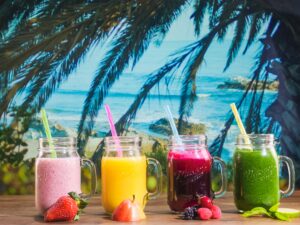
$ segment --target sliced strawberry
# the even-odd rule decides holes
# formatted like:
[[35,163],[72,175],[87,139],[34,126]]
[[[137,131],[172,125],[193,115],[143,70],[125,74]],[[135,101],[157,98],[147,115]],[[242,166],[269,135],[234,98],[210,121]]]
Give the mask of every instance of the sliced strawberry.
[[122,201],[119,206],[115,209],[112,215],[112,219],[116,221],[129,222],[139,221],[140,220],[145,219],[145,215],[142,208],[140,207],[138,203],[135,202],[135,197],[133,194],[133,200],[129,200],[129,199]]

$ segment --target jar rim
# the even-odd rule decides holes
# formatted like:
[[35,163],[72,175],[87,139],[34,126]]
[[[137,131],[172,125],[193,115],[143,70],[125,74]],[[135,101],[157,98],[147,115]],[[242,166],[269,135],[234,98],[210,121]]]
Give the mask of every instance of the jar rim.
[[[191,135],[179,135],[179,137],[184,139],[187,138],[197,138],[201,137],[201,139],[207,139],[207,138],[206,134],[193,134]],[[172,135],[168,138],[176,138],[176,136]]]
[[[51,140],[53,141],[57,141],[70,140],[77,141],[77,138],[75,137],[52,137]],[[47,137],[43,137],[38,139],[40,140],[38,141],[44,141],[49,142],[49,139]]]
[[55,151],[67,151],[65,150],[72,151],[77,151],[77,138],[75,137],[54,137],[51,139],[52,147],[51,148],[48,138],[39,138],[39,151],[50,152],[53,150],[54,147]]
[[[275,143],[275,141],[274,134],[270,133],[268,134],[249,134],[245,135],[243,134],[239,134],[236,139],[236,144],[234,145],[238,146],[242,145],[243,146],[260,145],[274,145]],[[250,143],[246,143],[247,137],[250,141]]]
[[142,137],[138,136],[119,136],[115,137],[109,136],[110,137],[105,137],[104,141],[105,143],[105,151],[108,152],[115,152],[120,151],[124,152],[137,151],[141,151]]
[[138,136],[113,136],[115,137],[111,136],[107,136],[109,137],[105,137],[104,140],[106,142],[116,142],[116,140],[118,140],[122,142],[122,143],[126,143],[138,141],[142,141],[142,137]]

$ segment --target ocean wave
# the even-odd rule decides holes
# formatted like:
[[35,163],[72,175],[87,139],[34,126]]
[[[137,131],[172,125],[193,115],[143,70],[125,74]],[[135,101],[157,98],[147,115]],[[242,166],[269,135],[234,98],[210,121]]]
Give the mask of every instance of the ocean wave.
[[[112,93],[109,93],[108,97],[115,98],[123,97],[124,98],[135,98],[137,95],[137,93],[114,92],[110,92]],[[151,94],[151,93],[147,95],[150,98],[169,99],[179,98],[182,96],[178,94],[164,94],[166,93],[158,94]],[[88,91],[80,90],[69,90],[63,89],[58,91],[59,94],[70,95],[87,95]],[[202,98],[206,98],[212,95],[210,94],[197,94],[197,97]]]
[[197,94],[197,97],[202,98],[206,98],[211,96],[211,94]]

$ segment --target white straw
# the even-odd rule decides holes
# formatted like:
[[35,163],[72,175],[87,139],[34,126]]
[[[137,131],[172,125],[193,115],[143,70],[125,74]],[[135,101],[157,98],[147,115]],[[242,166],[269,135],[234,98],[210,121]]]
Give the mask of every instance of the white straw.
[[170,109],[168,105],[166,107],[165,105],[165,110],[167,114],[167,117],[169,121],[172,131],[177,143],[181,145],[182,145],[182,141],[178,133],[178,131],[175,124],[173,117],[173,116]]

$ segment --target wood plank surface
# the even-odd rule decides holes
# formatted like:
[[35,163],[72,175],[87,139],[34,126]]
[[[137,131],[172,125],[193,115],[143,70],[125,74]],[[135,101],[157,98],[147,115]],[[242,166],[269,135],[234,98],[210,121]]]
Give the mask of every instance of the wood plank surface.
[[[218,220],[201,221],[197,220],[191,221],[187,221],[180,219],[178,214],[170,213],[166,200],[166,196],[164,195],[157,199],[149,201],[145,210],[147,216],[146,220],[133,223],[134,224],[161,224],[165,225],[174,224],[195,224],[204,223],[208,225],[231,224],[229,225],[246,224],[252,225],[263,224],[290,224],[288,225],[300,224],[300,218],[294,219],[290,222],[284,222],[267,218],[260,217],[244,218],[237,212],[233,202],[233,198],[232,193],[228,193],[220,199],[215,200],[215,204],[219,205],[223,211],[223,215],[222,219]],[[38,224],[45,224],[37,212],[34,205],[34,196],[0,196],[0,225],[20,225],[27,224],[31,225]],[[85,213],[81,216],[80,221],[71,223],[80,225],[83,224],[87,225],[100,224],[124,224],[122,223],[113,221],[105,214],[101,204],[100,196],[96,196],[91,199],[89,206],[85,209]],[[300,210],[300,191],[298,191],[292,196],[282,200],[281,207],[287,207]],[[59,223],[50,223],[53,224],[70,224],[70,222],[61,222]],[[127,225],[132,223],[123,223]]]

